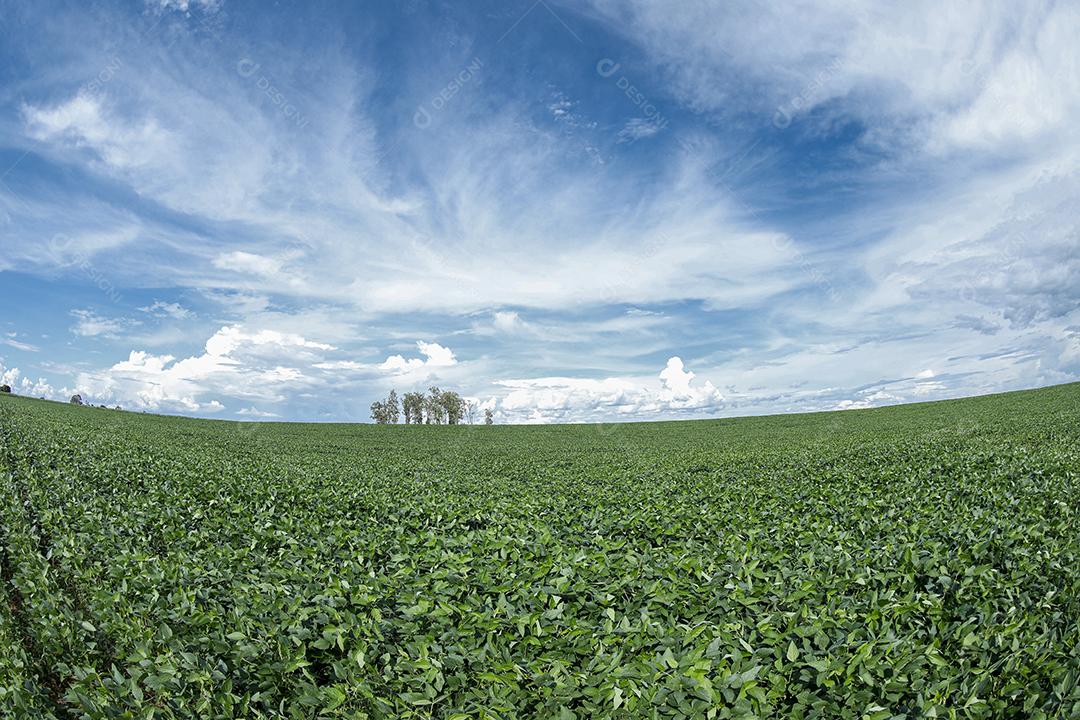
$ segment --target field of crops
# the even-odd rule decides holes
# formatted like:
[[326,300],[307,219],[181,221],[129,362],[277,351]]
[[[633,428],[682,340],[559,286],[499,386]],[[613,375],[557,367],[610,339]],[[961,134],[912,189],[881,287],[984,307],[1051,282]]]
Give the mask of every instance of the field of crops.
[[167,418],[0,396],[0,717],[692,718],[1080,718],[1080,384],[1034,391],[869,411],[624,426],[499,427],[247,424]]

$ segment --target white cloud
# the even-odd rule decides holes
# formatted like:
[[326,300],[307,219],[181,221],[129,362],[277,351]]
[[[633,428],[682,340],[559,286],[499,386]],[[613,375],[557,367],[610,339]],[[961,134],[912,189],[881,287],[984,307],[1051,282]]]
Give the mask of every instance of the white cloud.
[[0,384],[5,384],[9,386],[13,386],[16,385],[20,375],[21,374],[18,368],[6,368],[0,363]]
[[379,366],[359,362],[351,360],[338,360],[336,361],[321,362],[314,365],[317,369],[333,371],[341,370],[354,371],[362,371],[366,370],[377,369]]
[[254,331],[247,331],[239,326],[225,326],[206,342],[206,354],[223,357],[234,354],[238,350],[259,354],[281,355],[286,353],[305,355],[312,350],[326,351],[336,349],[331,345],[308,340],[297,334],[265,329]]
[[145,313],[159,317],[166,317],[178,320],[188,319],[193,316],[192,312],[178,303],[172,303],[156,300],[149,306],[139,308],[139,310]]
[[16,333],[9,333],[7,337],[0,338],[0,343],[7,345],[21,351],[28,352],[39,352],[40,348],[35,345],[18,340]]
[[339,419],[356,416],[356,397],[391,382],[411,384],[458,365],[453,351],[437,343],[417,342],[421,358],[390,357],[385,363],[366,363],[332,357],[341,351],[333,345],[281,330],[226,324],[206,340],[203,353],[179,359],[169,354],[155,354],[140,350],[130,351],[128,358],[100,371],[78,373],[77,382],[80,392],[96,401],[117,402],[139,409],[200,413],[221,411],[225,403],[237,408],[236,416],[267,417],[281,415],[274,406],[308,397],[318,418]]
[[496,381],[494,385],[510,389],[497,403],[500,420],[514,422],[563,422],[611,419],[647,419],[652,417],[677,415],[706,416],[718,413],[725,400],[709,380],[699,386],[692,384],[694,373],[686,371],[680,358],[672,357],[657,377],[662,382],[658,385],[646,378],[614,377],[599,379],[553,377]]
[[677,356],[669,359],[665,368],[659,375],[664,387],[660,395],[661,400],[668,403],[673,407],[684,408],[696,408],[716,406],[723,402],[723,395],[708,380],[701,387],[692,387],[691,383],[696,374],[684,369],[683,361]]
[[445,368],[455,365],[457,361],[453,351],[437,343],[430,343],[422,341],[417,341],[416,346],[424,358],[404,358],[401,354],[389,356],[378,368],[398,375],[421,373],[436,368]]
[[239,326],[224,326],[206,341],[204,354],[178,360],[170,355],[155,355],[141,351],[132,351],[127,359],[101,371],[78,374],[78,386],[91,397],[122,401],[138,408],[206,412],[221,409],[218,397],[264,400],[275,402],[283,400],[288,392],[307,382],[308,378],[294,365],[313,364],[322,358],[321,353],[335,349],[331,345],[308,340],[300,335],[270,330],[247,330]]
[[228,290],[203,289],[202,294],[208,299],[223,306],[229,311],[242,316],[257,314],[269,310],[271,304],[270,299],[267,295]]
[[638,118],[631,118],[617,134],[617,141],[620,143],[628,143],[654,136],[663,129],[663,125],[659,122],[652,119]]
[[109,318],[101,316],[88,309],[74,309],[70,314],[76,318],[76,324],[70,329],[74,334],[84,337],[94,337],[99,336],[112,339],[118,337],[122,332],[139,323],[125,318]]
[[31,397],[42,397],[48,399],[67,399],[69,392],[66,388],[57,390],[44,378],[39,377],[36,381],[23,375],[17,367],[7,368],[0,362],[0,384],[9,386],[15,394]]
[[692,106],[714,112],[755,110],[768,118],[778,111],[787,123],[832,102],[840,102],[897,140],[903,137],[929,149],[1029,140],[1045,132],[1065,129],[1080,102],[1080,72],[1071,30],[1080,24],[1080,8],[1071,3],[991,3],[963,0],[945,8],[928,0],[898,5],[822,0],[789,3],[780,9],[758,4],[750,13],[744,3],[691,5],[674,14],[663,0],[593,0],[590,7],[610,27],[620,28],[627,38],[644,46],[655,63],[668,70],[673,90]]
[[[589,107],[560,95],[536,100],[534,86],[524,90],[544,124],[523,103],[505,102],[494,113],[481,93],[461,93],[437,127],[387,138],[368,114],[378,75],[335,46],[304,44],[302,62],[288,45],[255,77],[238,74],[234,59],[178,33],[166,56],[153,44],[127,42],[130,25],[99,23],[102,43],[34,43],[38,48],[65,47],[66,63],[49,74],[69,78],[101,66],[99,46],[123,49],[123,67],[105,93],[56,96],[56,89],[28,81],[22,138],[42,158],[103,179],[140,206],[126,208],[25,197],[29,216],[62,218],[73,241],[52,246],[49,233],[6,242],[2,267],[58,267],[83,282],[103,277],[119,286],[194,289],[220,305],[217,326],[246,328],[214,366],[221,389],[247,392],[252,366],[267,374],[264,390],[289,377],[276,396],[300,397],[331,379],[381,376],[384,384],[449,369],[446,356],[390,357],[383,363],[343,359],[326,348],[358,340],[384,343],[452,334],[467,312],[475,334],[496,345],[487,377],[519,378],[525,365],[552,377],[590,371],[615,383],[521,387],[553,406],[542,418],[556,417],[561,396],[612,398],[613,415],[650,404],[632,391],[644,386],[667,403],[713,402],[719,391],[683,368],[665,368],[665,379],[642,375],[641,358],[694,346],[698,374],[724,380],[725,412],[802,409],[993,389],[1075,378],[1080,260],[1077,254],[1077,53],[1068,32],[1078,24],[1075,3],[916,3],[915,11],[839,1],[795,2],[781,11],[756,4],[691,4],[676,14],[663,2],[600,0],[596,12],[643,46],[669,84],[640,62],[640,83],[657,88],[657,104],[683,99],[718,129],[709,140],[686,136],[695,118],[680,111],[683,151],[660,152],[643,168],[621,161],[605,172],[579,155]],[[834,139],[839,126],[865,128],[861,141],[838,147],[838,165],[811,179],[865,189],[856,214],[829,207],[827,238],[785,212],[819,200],[819,187],[800,186],[788,168],[769,167],[771,155],[801,149],[803,135]],[[767,135],[746,161],[765,167],[752,181],[717,187],[718,164],[740,139],[738,127],[718,121],[729,108],[757,114],[763,127],[780,106],[801,126]],[[313,124],[300,133],[258,87],[262,72]],[[159,369],[131,371],[168,377],[162,404],[184,396],[178,377],[199,368],[171,360]],[[89,335],[116,337],[127,321],[88,315],[76,325]],[[326,341],[313,347],[257,342],[248,327]],[[138,216],[143,204],[200,229],[184,233]],[[454,364],[447,380],[478,383],[480,359]],[[18,226],[19,208],[0,192],[0,234]],[[130,338],[128,347],[164,354],[179,339]],[[842,289],[843,303],[813,297],[823,278]],[[702,351],[711,338],[687,338],[704,322],[726,338]],[[653,131],[640,117],[625,127],[625,138]],[[915,372],[932,367],[937,374],[917,392]],[[651,308],[612,318],[597,305],[620,313],[629,303]],[[189,11],[196,2],[157,0],[160,7]],[[886,156],[882,165],[859,154],[869,144]],[[319,67],[293,83],[288,67]],[[210,407],[210,392],[190,394],[193,403]],[[390,321],[424,326],[386,329]],[[609,148],[625,160],[634,149]]]
[[51,108],[24,106],[22,110],[31,137],[41,141],[56,141],[93,151],[108,165],[121,169],[128,169],[144,164],[164,152],[170,138],[152,119],[132,124],[106,111],[97,97],[81,92],[65,102]]
[[509,311],[496,311],[492,317],[492,325],[496,331],[507,333],[512,333],[520,331],[524,326],[524,322],[517,312]]
[[213,260],[213,265],[218,268],[240,273],[249,273],[269,278],[277,277],[282,268],[282,260],[242,251],[233,251],[235,252],[223,253]]
[[[384,189],[401,186],[380,157],[372,122],[360,113],[374,84],[347,59],[327,50],[326,69],[310,87],[282,88],[320,127],[302,135],[265,107],[265,95],[233,68],[209,69],[183,83],[154,56],[125,56],[125,65],[147,67],[144,73],[116,76],[109,87],[130,101],[122,108],[107,108],[97,97],[78,95],[56,106],[26,108],[27,130],[45,144],[44,150],[72,163],[71,147],[90,147],[108,161],[96,170],[167,209],[233,225],[260,240],[223,248],[219,238],[173,237],[161,228],[131,243],[132,253],[108,269],[111,281],[187,287],[209,293],[240,292],[255,296],[288,295],[298,300],[342,303],[369,313],[423,311],[459,313],[510,306],[556,308],[624,302],[647,303],[695,297],[722,308],[758,302],[791,288],[788,271],[798,254],[782,233],[756,231],[722,189],[709,182],[709,153],[669,155],[656,170],[657,184],[646,193],[635,176],[604,177],[604,193],[596,194],[596,171],[563,163],[566,137],[534,129],[520,106],[512,105],[475,123],[450,115],[440,131],[409,137],[395,151],[417,160],[415,178],[396,195]],[[631,123],[629,131],[638,136],[653,131],[647,124]],[[634,208],[617,218],[605,210],[613,205]],[[161,263],[157,256],[164,249],[174,261]]]
[[942,382],[935,381],[931,382],[922,382],[915,385],[912,391],[914,395],[919,397],[936,394],[947,391],[947,386]]
[[219,10],[222,4],[223,0],[145,0],[145,3],[148,8],[161,12],[172,10],[187,13],[194,7],[198,7],[204,11],[211,12]]
[[280,417],[280,415],[276,413],[260,410],[255,407],[246,407],[248,408],[243,408],[237,411],[237,415],[248,417],[265,418],[273,418]]

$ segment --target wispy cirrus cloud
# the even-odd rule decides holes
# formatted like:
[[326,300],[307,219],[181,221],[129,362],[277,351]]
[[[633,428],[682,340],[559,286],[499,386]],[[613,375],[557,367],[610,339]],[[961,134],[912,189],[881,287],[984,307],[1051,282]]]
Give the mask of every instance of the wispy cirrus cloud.
[[[33,290],[47,307],[42,333],[104,354],[95,369],[66,377],[139,406],[187,412],[349,417],[389,387],[449,382],[513,419],[529,419],[542,402],[548,419],[685,415],[862,406],[1076,379],[1077,269],[1079,58],[1069,35],[1079,11],[1066,3],[920,5],[913,10],[846,2],[799,2],[778,11],[754,2],[687,6],[676,14],[662,1],[551,3],[558,17],[495,3],[453,15],[432,7],[259,8],[265,23],[245,24],[242,3],[156,0],[136,9],[102,4],[95,11],[26,7],[0,36],[0,54],[25,80],[1,91],[0,150],[7,170],[0,191],[0,269],[13,307]],[[413,115],[453,84],[453,94],[423,128]],[[58,352],[57,340],[33,338],[44,356]],[[423,38],[429,53],[404,53]],[[31,43],[12,34],[33,27]]]
[[17,350],[25,352],[39,352],[40,348],[33,344],[22,341],[17,339],[17,333],[8,333],[6,337],[0,337],[0,343],[4,344]]
[[114,318],[102,316],[90,309],[76,309],[71,311],[70,315],[75,318],[76,322],[71,328],[71,332],[78,336],[87,337],[95,337],[100,336],[108,338],[115,338],[139,323],[129,318]]

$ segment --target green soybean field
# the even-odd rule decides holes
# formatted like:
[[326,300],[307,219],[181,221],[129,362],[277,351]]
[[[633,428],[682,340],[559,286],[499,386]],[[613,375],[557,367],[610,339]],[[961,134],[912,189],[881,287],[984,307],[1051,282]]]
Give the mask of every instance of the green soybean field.
[[1021,392],[870,410],[681,422],[558,426],[394,426],[224,422],[130,413],[3,396],[0,406],[0,718],[69,718],[1080,718],[1080,383]]

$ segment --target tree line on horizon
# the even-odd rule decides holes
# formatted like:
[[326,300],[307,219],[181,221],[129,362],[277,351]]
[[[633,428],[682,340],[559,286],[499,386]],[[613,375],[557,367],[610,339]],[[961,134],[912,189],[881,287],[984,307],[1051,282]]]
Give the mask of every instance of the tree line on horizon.
[[[431,386],[427,392],[408,392],[403,395],[400,404],[396,390],[392,389],[386,399],[373,402],[370,407],[372,420],[377,424],[396,424],[403,418],[405,424],[457,425],[462,423],[473,424],[477,417],[478,408],[476,403],[465,400],[457,391],[443,390],[436,386]],[[489,408],[484,410],[484,424],[491,425],[494,421],[493,411]]]

